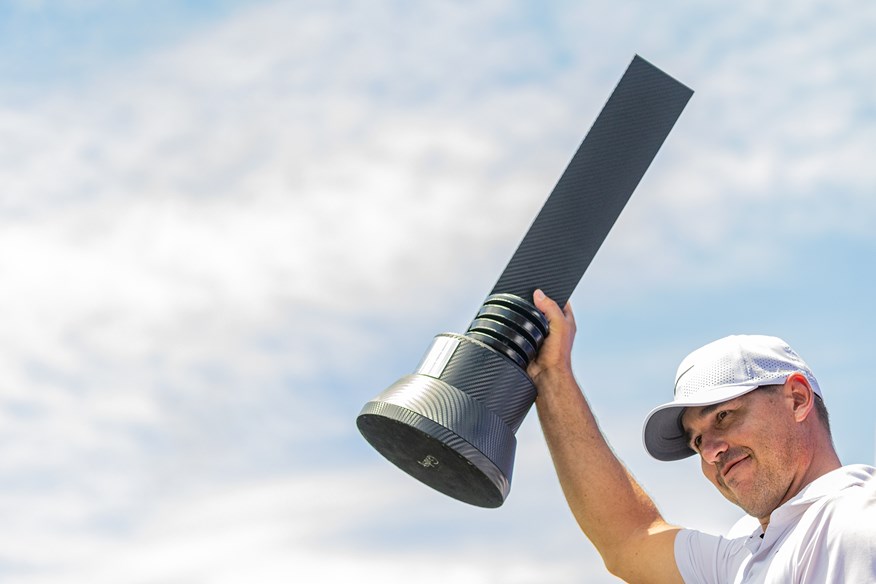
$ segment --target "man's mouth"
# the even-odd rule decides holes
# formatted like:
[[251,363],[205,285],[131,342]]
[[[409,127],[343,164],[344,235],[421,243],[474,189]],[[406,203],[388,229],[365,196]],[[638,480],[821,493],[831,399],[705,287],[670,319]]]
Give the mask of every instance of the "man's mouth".
[[726,481],[727,477],[731,470],[738,464],[748,459],[748,455],[742,455],[727,462],[721,469],[721,477]]

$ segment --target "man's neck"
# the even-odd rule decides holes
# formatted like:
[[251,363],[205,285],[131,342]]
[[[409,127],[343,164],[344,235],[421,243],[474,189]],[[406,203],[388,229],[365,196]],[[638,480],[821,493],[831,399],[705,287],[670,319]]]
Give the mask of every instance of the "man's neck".
[[[816,450],[815,454],[808,462],[803,471],[791,483],[785,495],[781,500],[776,509],[799,494],[803,489],[817,479],[834,470],[841,468],[842,465],[831,443],[830,446],[820,451]],[[764,533],[769,525],[771,514],[764,517],[759,518],[762,529]]]

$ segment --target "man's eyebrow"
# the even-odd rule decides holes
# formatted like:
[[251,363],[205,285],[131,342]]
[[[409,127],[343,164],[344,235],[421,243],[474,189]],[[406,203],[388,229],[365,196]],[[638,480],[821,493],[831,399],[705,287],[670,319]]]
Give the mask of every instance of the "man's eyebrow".
[[[727,402],[721,402],[719,403],[701,407],[703,408],[696,414],[696,419],[701,419],[707,416],[716,410],[720,406]],[[682,429],[685,429],[682,423],[683,416],[692,408],[688,407],[685,411],[682,416],[679,417],[679,422],[682,426]]]
[[726,402],[720,402],[722,403],[713,404],[702,408],[697,415],[697,418],[702,418],[709,415]]

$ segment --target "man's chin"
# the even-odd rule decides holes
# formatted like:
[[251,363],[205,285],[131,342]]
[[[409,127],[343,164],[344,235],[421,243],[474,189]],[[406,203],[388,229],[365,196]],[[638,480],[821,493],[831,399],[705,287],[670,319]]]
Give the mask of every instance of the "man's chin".
[[742,506],[738,498],[734,492],[725,486],[721,485],[718,485],[718,489],[721,494],[730,502],[738,507],[742,507]]

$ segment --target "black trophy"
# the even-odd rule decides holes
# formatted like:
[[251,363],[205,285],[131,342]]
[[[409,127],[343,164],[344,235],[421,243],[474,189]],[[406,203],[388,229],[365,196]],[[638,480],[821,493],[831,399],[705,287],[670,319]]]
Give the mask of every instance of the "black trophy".
[[548,332],[547,321],[530,300],[538,287],[563,307],[694,92],[636,55],[465,334],[444,333],[437,335],[414,373],[403,377],[364,406],[356,421],[363,436],[378,452],[407,473],[440,492],[473,505],[494,508],[502,505],[509,492],[516,446],[515,434],[536,398],[536,389],[525,371]]

